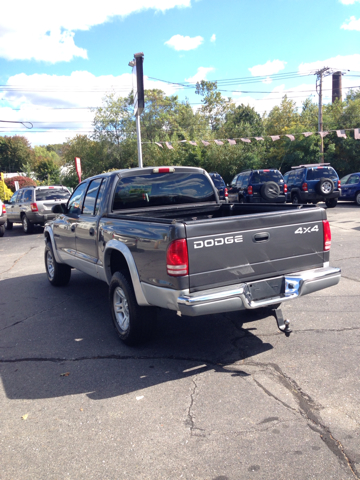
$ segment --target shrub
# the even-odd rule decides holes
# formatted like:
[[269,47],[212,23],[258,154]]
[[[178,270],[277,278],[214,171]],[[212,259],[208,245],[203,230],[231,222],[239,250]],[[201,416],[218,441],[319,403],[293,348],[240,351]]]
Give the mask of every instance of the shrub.
[[13,177],[4,179],[6,184],[8,188],[10,188],[12,192],[15,192],[15,181],[19,181],[19,188],[25,187],[28,186],[36,186],[37,184],[34,180],[28,177],[22,176],[15,176]]

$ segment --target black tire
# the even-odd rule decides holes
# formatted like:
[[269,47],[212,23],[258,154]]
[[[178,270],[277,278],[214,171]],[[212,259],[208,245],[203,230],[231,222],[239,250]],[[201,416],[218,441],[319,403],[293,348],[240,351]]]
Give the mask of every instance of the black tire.
[[0,237],[3,237],[5,233],[5,225],[0,225]]
[[326,205],[328,208],[332,208],[336,207],[337,203],[337,199],[335,198],[331,198],[333,199],[328,199],[325,201]]
[[298,194],[296,193],[295,192],[292,196],[292,204],[296,204],[295,205],[301,204],[300,198]]
[[111,280],[109,287],[109,301],[112,318],[115,328],[120,338],[125,344],[133,346],[143,342],[150,337],[154,327],[155,315],[155,309],[151,307],[140,307],[137,302],[132,284],[129,276],[119,272],[115,272]]
[[325,196],[326,196],[332,193],[334,189],[334,184],[332,180],[328,178],[321,178],[318,183],[317,183],[315,188],[318,194]]
[[34,225],[31,223],[26,215],[23,215],[22,218],[22,224],[24,233],[29,234],[31,234],[33,231]]
[[13,227],[13,223],[8,220],[6,220],[5,225],[6,230],[11,230]]
[[360,192],[357,192],[355,196],[355,203],[360,206]]
[[272,201],[279,197],[280,193],[280,188],[279,186],[276,182],[270,181],[262,185],[260,191],[261,195],[264,199],[268,201]]
[[45,248],[45,264],[47,276],[49,281],[51,285],[56,286],[64,286],[68,284],[70,280],[71,274],[71,267],[67,265],[61,264],[56,262],[51,243],[48,241]]

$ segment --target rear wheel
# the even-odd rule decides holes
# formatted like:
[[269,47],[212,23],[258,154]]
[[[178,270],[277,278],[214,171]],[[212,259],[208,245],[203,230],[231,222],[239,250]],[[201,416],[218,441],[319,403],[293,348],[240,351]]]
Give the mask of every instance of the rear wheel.
[[8,220],[6,220],[5,225],[6,230],[11,230],[13,227],[13,223]]
[[331,198],[333,199],[329,199],[325,201],[326,205],[328,208],[332,208],[336,207],[337,203],[337,199],[335,198]]
[[28,234],[32,233],[34,225],[31,223],[26,215],[23,215],[22,220],[23,229],[24,233]]
[[5,233],[5,225],[0,225],[0,237],[3,237]]
[[64,286],[68,284],[71,276],[71,267],[63,264],[59,264],[55,259],[52,246],[50,242],[48,241],[45,248],[45,265],[48,279],[50,283],[54,286]]
[[360,206],[360,192],[357,192],[355,198],[355,203]]
[[300,204],[301,202],[300,203],[300,198],[298,194],[294,193],[292,196],[292,203],[295,204]]
[[129,276],[117,271],[113,276],[109,288],[109,300],[112,319],[116,330],[121,340],[128,345],[135,345],[140,343],[150,336],[153,329],[155,317],[155,310],[151,307],[140,307],[137,302],[132,284]]

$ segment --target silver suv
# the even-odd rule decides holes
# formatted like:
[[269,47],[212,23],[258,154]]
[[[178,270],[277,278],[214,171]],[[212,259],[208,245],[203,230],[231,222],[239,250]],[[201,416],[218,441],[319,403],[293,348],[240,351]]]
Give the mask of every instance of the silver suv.
[[57,215],[52,212],[52,206],[61,203],[66,203],[70,196],[70,192],[66,186],[58,186],[24,187],[16,191],[6,205],[7,219],[5,226],[7,230],[11,230],[14,223],[22,223],[24,232],[31,233],[35,224],[44,225],[46,221],[53,219]]

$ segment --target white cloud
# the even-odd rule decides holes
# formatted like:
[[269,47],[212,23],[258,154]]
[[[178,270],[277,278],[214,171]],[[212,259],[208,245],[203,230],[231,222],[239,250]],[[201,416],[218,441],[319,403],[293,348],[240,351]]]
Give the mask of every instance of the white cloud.
[[265,64],[261,65],[257,65],[248,69],[254,77],[255,76],[269,76],[278,73],[279,71],[284,69],[287,62],[278,60],[273,60],[275,61],[267,61]]
[[355,16],[351,16],[349,20],[348,20],[343,24],[341,25],[341,29],[350,30],[355,30],[360,31],[360,19],[356,19],[356,17]]
[[194,37],[184,36],[178,34],[173,36],[170,39],[164,43],[167,45],[173,48],[177,51],[181,51],[182,50],[187,51],[195,49],[199,47],[203,42],[203,37],[199,36]]
[[108,0],[100,5],[98,3],[85,0],[63,0],[59,2],[51,2],[47,0],[36,0],[32,2],[25,0],[19,0],[15,2],[8,2],[1,7],[0,24],[0,57],[10,60],[34,60],[55,63],[59,61],[69,61],[75,57],[87,58],[86,50],[77,46],[74,41],[75,32],[81,30],[88,30],[94,26],[102,24],[109,21],[115,17],[124,17],[145,10],[151,9],[162,12],[177,7],[191,7],[191,0],[134,0],[130,2],[115,0]]
[[305,73],[314,72],[325,67],[332,68],[338,70],[347,70],[360,71],[360,54],[354,54],[343,56],[339,55],[331,58],[317,61],[309,63],[304,63],[300,64],[298,69],[299,73]]
[[197,72],[194,76],[184,80],[187,82],[192,83],[194,83],[199,82],[206,79],[207,74],[215,70],[213,67],[199,67]]
[[341,3],[345,5],[351,5],[355,3],[356,2],[360,2],[360,0],[340,0],[340,4]]
[[[33,130],[28,130],[21,125],[1,124],[1,135],[24,135],[33,145],[55,143],[61,143],[78,134],[92,134],[92,125],[94,114],[89,107],[97,107],[102,104],[102,100],[106,93],[114,92],[118,95],[124,97],[128,95],[132,88],[132,74],[128,73],[118,76],[107,75],[97,77],[86,71],[77,71],[68,76],[61,76],[41,74],[28,75],[24,74],[19,74],[9,78],[8,83],[12,88],[0,93],[1,104],[6,106],[0,108],[0,118],[10,121],[29,122],[33,123]],[[178,87],[157,81],[152,81],[145,77],[144,82],[146,89],[157,88],[163,90],[167,96],[175,93]],[[35,131],[37,128],[45,131]]]
[[210,39],[210,42],[215,42],[216,40],[216,36],[217,35],[213,34]]

